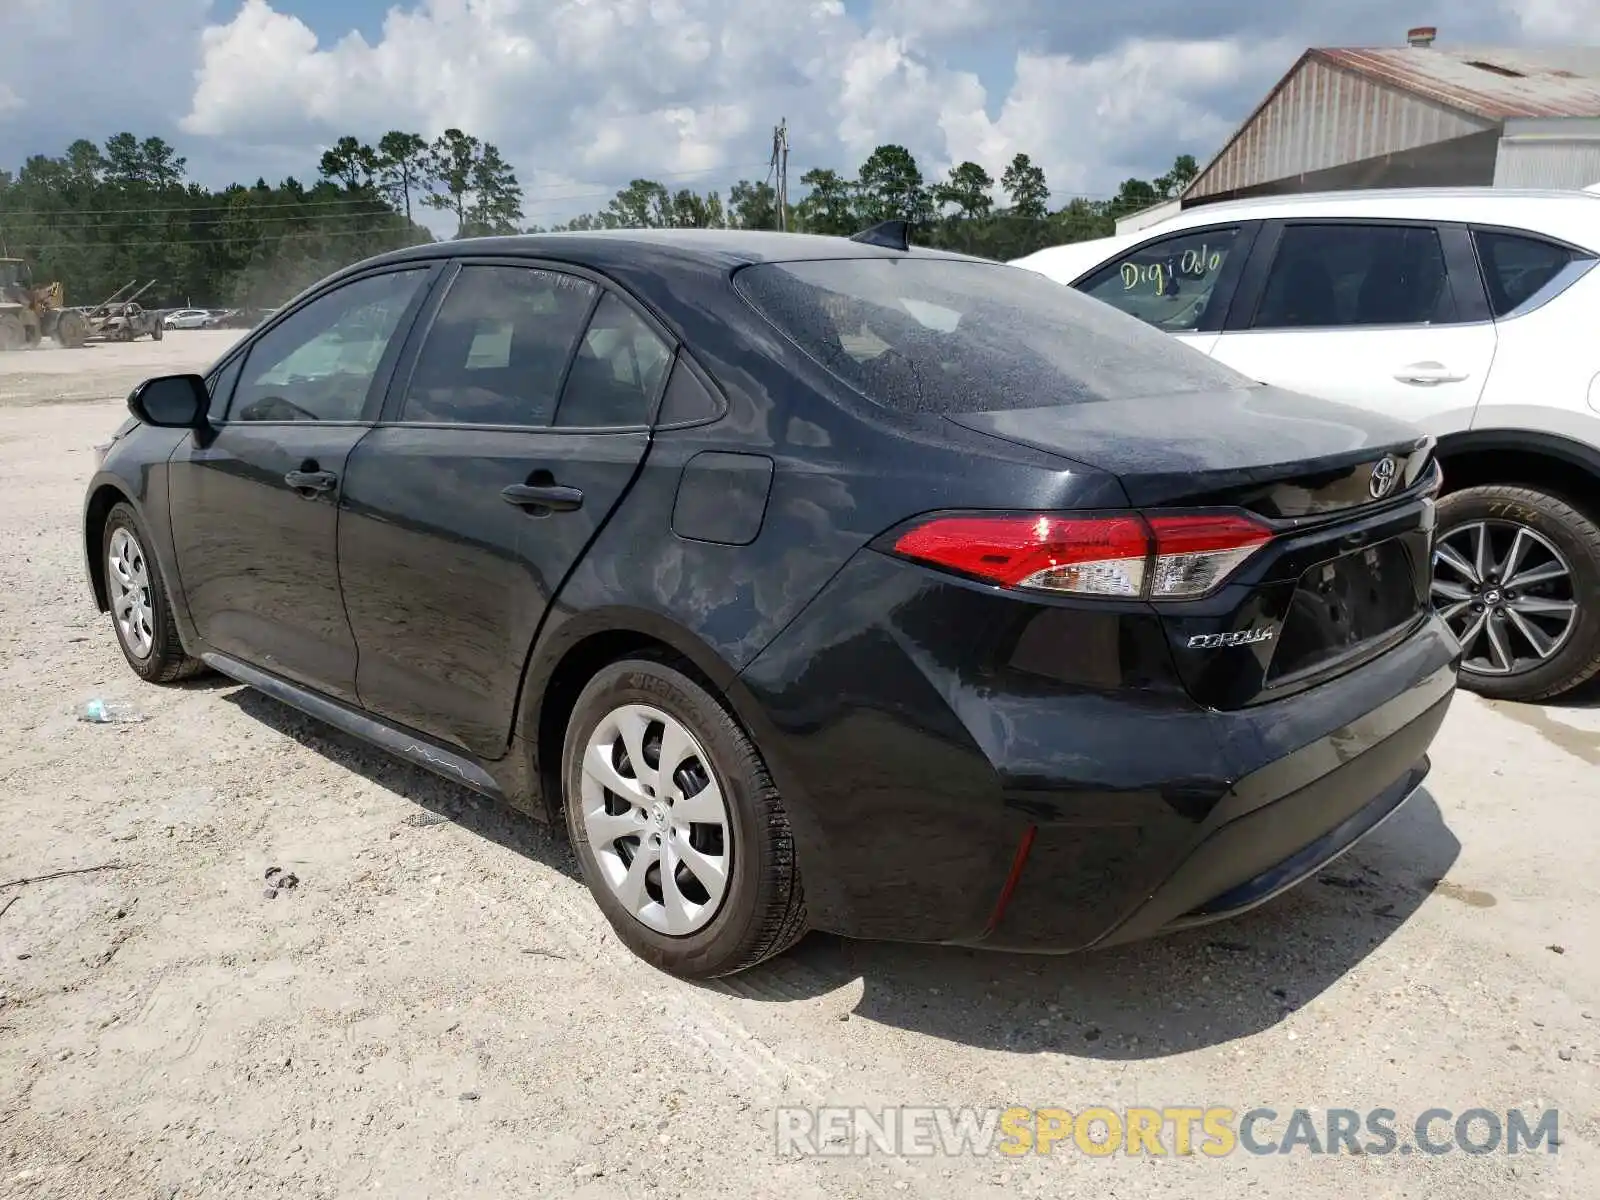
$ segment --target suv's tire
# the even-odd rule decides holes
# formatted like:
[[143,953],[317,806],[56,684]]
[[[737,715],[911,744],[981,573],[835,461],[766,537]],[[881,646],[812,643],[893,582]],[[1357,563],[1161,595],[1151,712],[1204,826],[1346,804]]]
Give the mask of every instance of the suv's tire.
[[[1526,702],[1551,699],[1577,688],[1600,673],[1600,528],[1593,518],[1556,496],[1529,488],[1497,485],[1465,488],[1440,498],[1433,568],[1433,603],[1465,646],[1460,686],[1487,697]],[[1519,538],[1518,565],[1510,581],[1503,577]],[[1477,568],[1477,538],[1488,536],[1481,573]]]
[[[806,931],[806,907],[787,814],[757,750],[725,708],[699,684],[671,666],[649,660],[626,660],[606,666],[587,684],[574,706],[566,731],[562,773],[567,827],[587,885],[618,936],[635,954],[660,969],[686,978],[706,978],[738,972],[788,948]],[[672,895],[663,890],[662,867],[674,865]],[[637,744],[646,769],[638,773],[626,746]],[[664,752],[675,759],[665,782],[658,774]],[[629,871],[642,851],[641,871]],[[616,787],[602,786],[603,775]]]
[[204,664],[188,656],[181,643],[174,620],[171,601],[156,558],[148,549],[149,539],[130,504],[121,501],[110,510],[102,535],[101,551],[108,600],[116,639],[130,667],[147,682],[169,684],[204,672]]

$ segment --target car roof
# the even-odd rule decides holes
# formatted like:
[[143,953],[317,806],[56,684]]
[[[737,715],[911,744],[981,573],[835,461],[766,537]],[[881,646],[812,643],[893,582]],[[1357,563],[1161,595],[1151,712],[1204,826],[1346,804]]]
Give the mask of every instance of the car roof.
[[920,257],[962,259],[970,257],[914,245],[905,252],[839,237],[767,231],[671,228],[581,231],[448,240],[395,251],[359,265],[471,255],[476,256],[538,257],[590,266],[603,272],[610,266],[648,267],[653,264],[664,268],[694,264],[732,269],[752,263],[850,258]]
[[1600,225],[1600,196],[1590,192],[1479,187],[1475,188],[1413,188],[1356,190],[1248,198],[1197,205],[1147,228],[1175,228],[1227,218],[1263,219],[1278,216],[1291,218],[1309,215],[1429,218],[1507,224],[1576,221]]
[[1073,279],[1119,251],[1168,233],[1242,220],[1329,218],[1361,218],[1448,221],[1527,229],[1600,254],[1600,195],[1589,192],[1478,187],[1474,188],[1423,188],[1359,190],[1248,198],[1197,205],[1132,233],[1048,248],[1012,263],[1060,279],[1069,274]]
[[1065,283],[1071,282],[1093,267],[1152,236],[1151,229],[1142,229],[1134,233],[1092,239],[1046,248],[1020,258],[1011,260],[1010,265],[1028,269]]

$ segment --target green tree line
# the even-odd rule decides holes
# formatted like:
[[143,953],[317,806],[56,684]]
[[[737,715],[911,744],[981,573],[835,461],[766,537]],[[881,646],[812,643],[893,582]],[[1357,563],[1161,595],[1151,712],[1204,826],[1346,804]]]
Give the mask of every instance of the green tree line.
[[[800,177],[802,191],[786,215],[788,229],[815,234],[848,235],[887,219],[910,220],[916,243],[1004,260],[1019,257],[1044,247],[1113,234],[1117,219],[1179,194],[1198,172],[1192,155],[1179,155],[1167,173],[1153,180],[1126,179],[1112,198],[1074,197],[1061,207],[1050,207],[1051,191],[1044,172],[1027,154],[1018,153],[996,181],[980,164],[968,161],[954,166],[943,179],[927,179],[913,154],[902,145],[880,145],[850,178],[832,169],[811,169]],[[641,178],[619,191],[606,208],[552,227],[556,230],[650,227],[778,228],[778,194],[770,182],[738,181],[726,194],[669,188],[660,182]]]
[[0,254],[29,260],[36,284],[62,281],[70,304],[95,305],[126,284],[154,283],[139,298],[147,307],[202,305],[271,306],[343,265],[388,250],[432,240],[432,234],[416,218],[424,208],[451,214],[459,237],[520,231],[522,192],[515,175],[496,146],[452,128],[430,143],[414,132],[390,131],[374,147],[351,137],[341,138],[321,156],[317,180],[306,184],[291,176],[274,185],[264,179],[213,190],[187,179],[187,160],[161,138],[119,133],[100,146],[86,139],[74,141],[61,156],[33,155],[14,173],[0,171]]
[[[58,156],[34,155],[15,172],[0,170],[0,255],[28,259],[37,283],[61,280],[71,304],[96,304],[127,283],[154,283],[139,299],[149,307],[197,305],[271,306],[344,264],[433,237],[419,219],[426,210],[444,214],[458,238],[542,230],[525,224],[523,189],[497,146],[452,127],[431,141],[414,132],[390,131],[373,144],[342,136],[322,154],[315,180],[254,181],[211,190],[188,178],[186,159],[164,139],[119,132],[102,145],[80,138]],[[1006,260],[1049,245],[1111,234],[1116,218],[1178,193],[1197,172],[1192,156],[1179,156],[1168,173],[1154,180],[1128,179],[1112,199],[1075,198],[1053,209],[1045,173],[1025,154],[1018,154],[995,181],[981,165],[963,161],[941,179],[928,179],[906,147],[888,144],[877,148],[851,177],[823,168],[806,171],[783,222],[793,231],[846,235],[887,218],[909,219],[917,242]],[[603,208],[554,227],[573,230],[662,226],[778,229],[778,194],[770,181],[739,180],[723,195],[636,178]]]

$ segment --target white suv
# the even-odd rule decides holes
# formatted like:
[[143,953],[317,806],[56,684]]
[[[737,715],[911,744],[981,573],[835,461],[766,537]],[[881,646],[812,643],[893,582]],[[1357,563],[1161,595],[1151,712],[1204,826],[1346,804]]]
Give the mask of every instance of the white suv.
[[1143,319],[1257,380],[1406,418],[1436,437],[1445,479],[1433,565],[1433,602],[1464,644],[1462,685],[1489,696],[1519,700],[1551,699],[1600,674],[1600,270],[1600,196],[1579,192],[1531,192],[1481,188],[1316,194],[1227,202],[1196,207],[1137,233],[1048,249],[1015,261]]

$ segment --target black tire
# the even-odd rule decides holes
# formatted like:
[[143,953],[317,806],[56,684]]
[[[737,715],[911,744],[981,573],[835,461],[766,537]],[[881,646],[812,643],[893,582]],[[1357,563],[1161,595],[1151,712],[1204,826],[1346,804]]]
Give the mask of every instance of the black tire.
[[[654,660],[626,660],[606,666],[582,690],[568,722],[563,757],[563,785],[567,827],[585,879],[594,898],[620,939],[638,956],[659,969],[684,978],[709,978],[738,972],[790,948],[806,931],[806,909],[795,849],[785,808],[756,748],[721,703],[681,671]],[[629,704],[646,704],[682,723],[713,761],[704,764],[723,791],[731,829],[731,863],[726,891],[714,917],[702,929],[679,937],[650,928],[628,910],[604,879],[581,815],[583,754],[591,736],[610,712]]]
[[24,322],[14,311],[0,312],[0,352],[22,351],[28,345],[27,332]]
[[[206,669],[203,663],[189,656],[182,646],[174,620],[171,601],[157,559],[149,551],[150,540],[132,507],[125,502],[119,502],[109,512],[101,540],[101,565],[106,574],[107,597],[112,606],[112,622],[117,641],[130,667],[145,681],[160,684],[175,682],[203,673]],[[150,649],[140,654],[140,647],[131,643],[115,611],[116,584],[110,563],[111,549],[119,531],[125,531],[133,540],[142,558],[148,584],[144,590],[149,608]]]
[[57,317],[55,336],[58,345],[65,349],[76,349],[84,346],[88,333],[88,324],[82,314],[74,310],[63,310]]
[[1462,668],[1461,687],[1489,698],[1525,702],[1547,701],[1572,691],[1600,674],[1600,529],[1594,518],[1557,496],[1531,488],[1495,485],[1464,488],[1440,498],[1438,509],[1437,539],[1444,539],[1451,531],[1482,521],[1522,526],[1550,542],[1563,556],[1570,569],[1570,596],[1577,601],[1577,616],[1570,633],[1549,659],[1538,666],[1509,675],[1498,675]]

